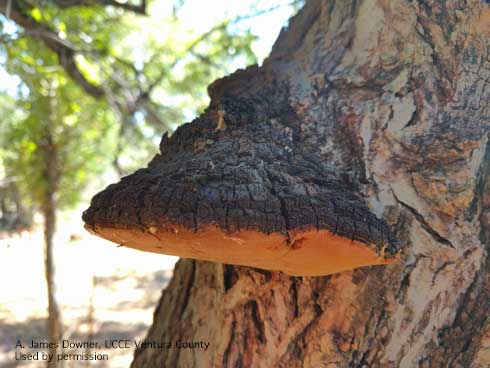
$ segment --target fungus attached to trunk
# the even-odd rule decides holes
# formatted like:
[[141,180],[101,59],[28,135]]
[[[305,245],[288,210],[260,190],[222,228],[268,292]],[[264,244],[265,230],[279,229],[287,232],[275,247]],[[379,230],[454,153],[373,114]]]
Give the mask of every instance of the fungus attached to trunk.
[[339,173],[322,164],[314,150],[302,144],[300,125],[284,94],[273,92],[285,90],[277,87],[256,97],[217,97],[207,111],[193,122],[182,126],[169,138],[165,134],[160,145],[160,151],[145,169],[138,170],[95,196],[83,217],[87,229],[97,235],[125,246],[142,250],[216,262],[251,266],[300,276],[325,275],[364,266],[386,264],[394,259],[398,249],[388,226],[369,211],[364,202],[341,177]]

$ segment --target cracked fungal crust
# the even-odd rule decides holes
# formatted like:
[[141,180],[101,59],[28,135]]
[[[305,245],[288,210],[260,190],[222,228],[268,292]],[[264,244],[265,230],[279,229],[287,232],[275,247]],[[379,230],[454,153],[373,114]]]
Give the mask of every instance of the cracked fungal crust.
[[[292,247],[294,236],[302,231],[321,230],[347,243],[367,246],[378,261],[369,264],[380,264],[385,257],[393,257],[399,249],[388,226],[370,211],[343,175],[322,164],[318,157],[303,144],[297,116],[287,103],[287,94],[273,92],[288,88],[273,88],[255,97],[221,97],[200,117],[191,123],[183,125],[169,138],[165,134],[160,145],[161,153],[155,156],[146,169],[139,170],[107,188],[93,198],[90,208],[82,215],[87,227],[100,235],[101,228],[136,229],[143,232],[168,231],[178,227],[195,233],[214,226],[228,234],[249,231],[280,236],[284,245]],[[205,257],[192,258],[210,259]]]

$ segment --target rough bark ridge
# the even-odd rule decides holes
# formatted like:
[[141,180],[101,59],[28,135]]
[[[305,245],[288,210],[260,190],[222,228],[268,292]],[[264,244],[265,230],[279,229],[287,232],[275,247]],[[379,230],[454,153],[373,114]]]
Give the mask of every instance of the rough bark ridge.
[[[251,68],[214,83],[209,90],[213,101],[201,125],[220,122],[218,111],[224,111],[225,129],[216,136],[233,136],[233,126],[241,121],[230,106],[245,104],[251,107],[239,110],[261,115],[249,130],[229,143],[244,145],[245,161],[248,141],[254,142],[252,152],[271,152],[270,160],[287,151],[289,134],[296,143],[293,149],[314,154],[313,165],[302,154],[296,168],[314,176],[304,189],[309,190],[323,171],[342,173],[334,177],[345,187],[355,188],[367,198],[373,211],[395,228],[395,236],[405,245],[400,264],[357,270],[328,277],[298,278],[246,268],[184,260],[178,263],[173,280],[163,294],[147,341],[203,340],[212,342],[209,350],[143,349],[136,351],[133,367],[485,367],[490,366],[490,261],[487,256],[490,239],[490,152],[489,135],[490,25],[490,7],[483,1],[410,1],[406,0],[312,1],[291,21],[288,29],[280,35],[271,55],[262,68]],[[288,227],[277,214],[283,206],[277,201],[272,219],[262,210],[254,225],[272,229]],[[199,124],[181,127],[173,140],[182,144],[162,144],[162,151],[171,150],[176,155]],[[295,220],[314,212],[315,204],[298,208]],[[260,134],[269,128],[273,131],[262,142],[253,136],[254,128]],[[209,137],[204,133],[203,139],[192,142],[196,150],[203,149]],[[214,164],[228,159],[220,155],[209,159]],[[234,222],[239,216],[222,216],[233,219],[227,226],[243,226]],[[189,202],[168,193],[170,200]],[[276,170],[295,177],[285,167]],[[224,171],[219,181],[230,182]]]

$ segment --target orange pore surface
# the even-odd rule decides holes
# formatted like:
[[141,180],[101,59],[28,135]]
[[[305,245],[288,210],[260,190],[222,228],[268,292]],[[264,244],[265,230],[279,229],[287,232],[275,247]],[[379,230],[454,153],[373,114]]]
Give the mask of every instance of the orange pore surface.
[[164,228],[150,227],[147,231],[99,226],[93,228],[86,227],[91,232],[101,237],[125,246],[144,251],[230,264],[242,265],[283,272],[295,276],[315,276],[326,275],[365,266],[387,264],[394,261],[380,256],[365,244],[335,235],[326,230],[313,230],[299,231],[292,236],[292,240],[288,244],[286,235],[278,233],[266,234],[257,231],[245,230],[228,233],[215,226],[209,226],[196,232],[180,227]]

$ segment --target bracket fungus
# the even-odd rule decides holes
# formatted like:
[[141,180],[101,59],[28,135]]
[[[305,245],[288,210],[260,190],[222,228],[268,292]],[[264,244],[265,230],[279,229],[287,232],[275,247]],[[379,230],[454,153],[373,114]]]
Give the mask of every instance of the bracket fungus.
[[302,143],[300,124],[293,110],[276,95],[273,103],[265,98],[242,97],[220,98],[219,104],[211,104],[205,112],[191,123],[181,125],[170,138],[165,133],[160,144],[160,151],[145,168],[121,179],[119,183],[111,185],[93,198],[90,207],[83,213],[86,228],[94,234],[125,246],[147,251],[203,260],[275,270],[298,276],[326,275],[365,266],[387,264],[396,258],[398,246],[387,224],[370,212],[364,201],[340,175],[326,165],[313,150]]

